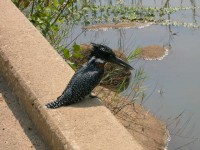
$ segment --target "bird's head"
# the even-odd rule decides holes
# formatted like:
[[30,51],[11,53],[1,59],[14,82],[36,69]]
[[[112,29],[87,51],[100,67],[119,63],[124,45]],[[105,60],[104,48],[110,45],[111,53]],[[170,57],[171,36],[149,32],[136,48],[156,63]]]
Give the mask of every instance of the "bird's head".
[[105,62],[109,62],[114,63],[126,68],[131,70],[134,69],[134,68],[116,56],[114,52],[113,53],[112,49],[107,46],[100,44],[91,43],[93,47],[90,55],[89,58],[95,57],[95,59],[98,59]]

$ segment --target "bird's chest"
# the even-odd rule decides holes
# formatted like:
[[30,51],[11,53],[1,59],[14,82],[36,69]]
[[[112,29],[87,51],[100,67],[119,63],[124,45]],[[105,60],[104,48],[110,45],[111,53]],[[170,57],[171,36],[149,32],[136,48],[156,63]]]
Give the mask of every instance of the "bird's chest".
[[103,76],[104,72],[104,65],[100,64],[99,64],[95,65],[95,66],[92,71],[93,72],[98,72],[96,73],[100,76]]

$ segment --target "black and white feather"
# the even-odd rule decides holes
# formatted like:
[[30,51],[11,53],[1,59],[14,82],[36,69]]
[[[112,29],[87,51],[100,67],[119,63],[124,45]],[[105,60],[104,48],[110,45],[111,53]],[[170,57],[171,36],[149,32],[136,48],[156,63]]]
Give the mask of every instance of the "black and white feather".
[[46,104],[46,107],[49,108],[57,108],[63,105],[69,105],[77,102],[80,101],[85,98],[85,96],[89,95],[91,92],[99,83],[100,82],[104,72],[104,69],[102,68],[97,67],[96,64],[98,60],[94,58],[91,58],[87,65],[84,66],[77,71],[72,78],[64,91],[61,96],[58,97],[56,101]]
[[107,62],[111,62],[116,63],[124,67],[126,67],[130,69],[134,69],[132,67],[121,60],[115,56],[114,52],[108,47],[104,45],[92,43],[93,47],[93,49],[90,55],[88,63],[81,68],[76,72],[63,92],[54,102],[51,102],[47,104],[46,105],[47,108],[53,108],[51,109],[57,108],[64,105],[69,105],[80,101],[86,97],[84,96],[90,95],[92,91],[100,82],[103,76],[104,72],[104,64]]

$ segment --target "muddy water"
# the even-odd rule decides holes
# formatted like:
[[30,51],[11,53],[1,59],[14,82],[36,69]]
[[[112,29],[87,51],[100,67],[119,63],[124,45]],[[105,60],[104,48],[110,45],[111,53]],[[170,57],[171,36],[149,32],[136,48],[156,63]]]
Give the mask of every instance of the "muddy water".
[[[142,104],[159,118],[166,122],[171,134],[171,140],[169,143],[169,150],[179,149],[184,150],[192,149],[193,150],[200,150],[200,68],[200,29],[192,29],[183,27],[152,25],[142,29],[110,29],[106,31],[87,31],[77,38],[76,43],[86,43],[90,42],[103,43],[113,48],[125,50],[125,53],[138,47],[153,45],[167,46],[170,49],[167,57],[160,61],[148,61],[140,60],[131,64],[136,68],[140,67],[144,68],[145,73],[148,77],[144,85],[148,87],[146,92],[148,99]],[[178,21],[193,22],[200,24],[200,11],[199,9],[194,12],[190,10],[185,11],[181,11],[170,16],[173,19]],[[131,3],[135,5],[152,6],[163,6],[166,2],[153,0],[151,1],[138,1],[138,3],[130,1],[126,1],[126,3]],[[82,26],[73,28],[71,37],[67,39],[67,43],[82,32]],[[191,1],[172,1],[171,6],[192,6]],[[196,6],[200,6],[200,0],[192,1],[196,3]]]
[[[151,61],[142,63],[146,74],[149,76],[146,81],[146,86],[149,86],[148,95],[152,94],[146,101],[144,105],[160,118],[165,121],[166,121],[169,126],[172,136],[171,142],[169,144],[169,149],[174,149],[184,145],[194,140],[194,143],[189,144],[182,149],[189,149],[190,146],[193,149],[200,149],[200,143],[195,139],[200,137],[200,111],[199,107],[200,101],[200,70],[198,69],[200,64],[200,50],[199,46],[200,38],[200,31],[196,30],[192,31],[181,27],[176,28],[172,27],[173,32],[178,34],[171,39],[169,39],[168,44],[170,43],[171,47],[170,51],[168,56],[161,61]],[[165,36],[160,36],[161,41],[155,40],[158,39],[154,37],[152,32],[150,39],[154,40],[161,44],[167,42],[167,32],[164,27],[154,26],[144,30],[151,31],[156,28],[156,31],[161,32],[166,31]],[[140,66],[140,63],[136,65]]]

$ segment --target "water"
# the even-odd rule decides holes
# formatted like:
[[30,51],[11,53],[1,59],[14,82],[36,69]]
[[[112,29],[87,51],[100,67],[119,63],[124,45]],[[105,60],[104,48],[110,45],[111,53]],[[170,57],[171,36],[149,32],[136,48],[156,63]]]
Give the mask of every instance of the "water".
[[[144,106],[159,118],[166,122],[171,134],[171,140],[169,143],[169,150],[179,149],[184,150],[192,149],[193,150],[200,150],[200,114],[200,71],[199,67],[200,63],[200,29],[191,29],[183,27],[153,25],[142,29],[111,29],[107,31],[88,31],[79,36],[76,41],[78,43],[88,43],[90,42],[103,43],[113,48],[128,50],[124,52],[136,49],[137,47],[141,47],[149,45],[157,45],[166,46],[170,48],[168,56],[160,61],[147,61],[139,60],[137,63],[133,62],[132,64],[135,68],[143,66],[147,78],[144,86],[148,86],[147,95],[152,95],[144,102]],[[200,23],[200,11],[199,8],[196,12],[189,10],[185,11],[181,11],[170,16],[174,20],[188,22],[193,22]],[[166,2],[153,0],[151,1],[125,1],[128,3],[146,6],[163,6]],[[178,1],[171,1],[170,6],[191,6],[193,5],[200,6],[200,0],[193,1],[195,0],[188,1],[180,0]],[[72,34],[67,40],[67,43],[83,31],[80,25],[73,29]]]
[[[161,61],[147,62],[143,65],[145,69],[145,73],[150,77],[146,80],[146,84],[150,87],[149,95],[154,87],[155,90],[149,99],[144,103],[147,109],[148,108],[155,114],[160,118],[168,123],[171,122],[166,118],[174,118],[184,111],[181,117],[180,122],[177,126],[175,130],[173,130],[172,134],[179,134],[173,138],[169,144],[169,149],[174,149],[185,144],[185,141],[188,142],[200,137],[200,129],[199,131],[200,123],[200,111],[199,107],[200,101],[200,71],[197,66],[200,65],[200,53],[199,49],[200,35],[200,31],[198,30],[192,31],[181,27],[175,28],[172,27],[172,31],[177,33],[170,42],[171,48],[167,57]],[[199,141],[195,141],[191,149],[200,149],[200,145]],[[174,123],[173,127],[169,126],[169,128],[171,131],[179,120],[178,119],[173,122]],[[158,31],[165,27],[150,27],[158,29],[156,30]],[[163,94],[161,94],[157,91],[163,91]],[[180,135],[179,130],[183,130]],[[188,149],[189,144],[188,146],[183,149]],[[189,123],[186,122],[190,119]],[[185,138],[180,138],[180,136],[183,137]],[[177,138],[179,140],[177,143]]]

